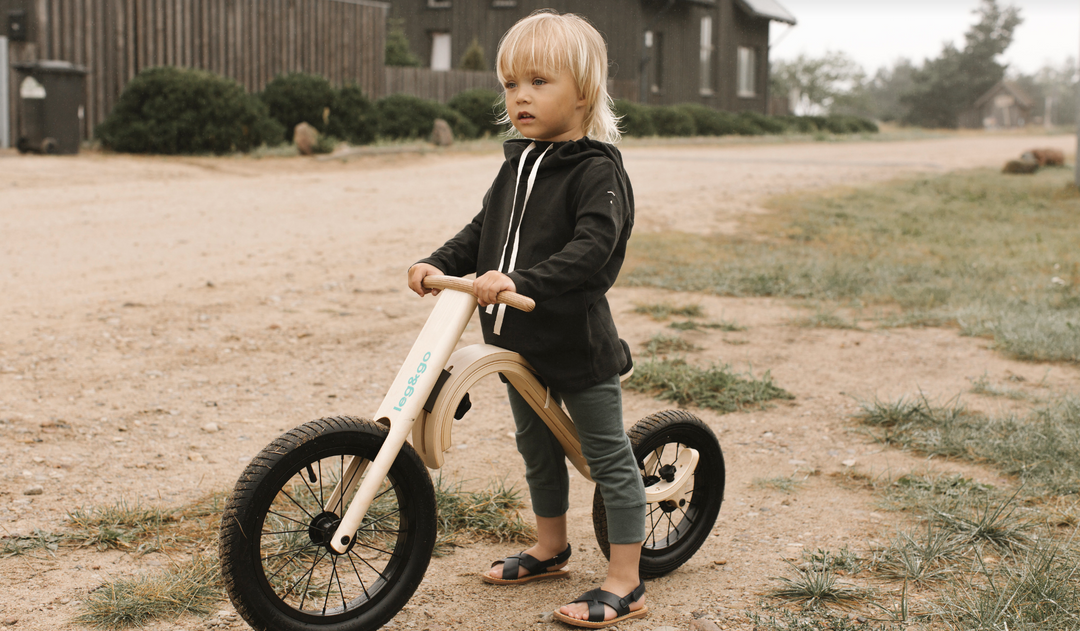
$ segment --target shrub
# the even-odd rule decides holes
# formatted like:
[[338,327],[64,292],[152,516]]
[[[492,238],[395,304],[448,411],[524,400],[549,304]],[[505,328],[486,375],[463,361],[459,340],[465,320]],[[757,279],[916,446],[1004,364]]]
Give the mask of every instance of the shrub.
[[449,100],[448,106],[460,113],[475,127],[479,135],[489,134],[497,135],[503,132],[507,127],[495,122],[501,114],[501,107],[502,95],[496,91],[479,88],[459,93]]
[[782,134],[787,131],[787,127],[784,122],[776,117],[772,117],[751,111],[744,111],[739,113],[738,117],[742,120],[748,129],[760,130],[752,135],[761,134]]
[[717,110],[704,105],[688,103],[675,106],[691,116],[695,124],[696,134],[704,136],[719,136],[736,134],[740,133],[741,124],[735,115],[729,112]]
[[616,100],[614,104],[615,113],[620,118],[619,127],[625,136],[644,137],[657,135],[651,118],[648,107],[626,100]]
[[877,124],[872,121],[851,115],[846,115],[839,114],[835,115],[831,115],[824,119],[823,129],[836,134],[859,133],[877,133],[879,130]]
[[333,104],[335,92],[328,80],[318,75],[297,72],[278,76],[268,83],[260,97],[268,106],[271,116],[284,126],[286,138],[291,142],[295,125],[305,121],[321,133],[326,131],[326,112]]
[[384,56],[384,65],[389,66],[395,66],[418,67],[422,65],[420,60],[412,53],[407,37],[404,31],[404,19],[390,19],[388,23]]
[[669,137],[677,137],[692,136],[696,134],[694,118],[683,109],[673,106],[655,106],[648,111],[657,135]]
[[105,121],[96,128],[95,134],[105,148],[121,152],[175,154],[206,153],[225,153],[233,151],[248,151],[262,144],[279,144],[284,137],[284,129],[270,117],[264,104],[256,98],[246,93],[239,83],[206,71],[168,67],[155,67],[143,71],[128,83],[114,108]]
[[789,115],[780,117],[790,131],[803,134],[812,134],[821,131],[821,127],[814,121],[814,117]]
[[379,135],[386,138],[401,139],[425,138],[431,133],[435,119],[442,118],[447,121],[457,138],[471,138],[477,135],[476,128],[458,111],[446,105],[403,94],[396,94],[384,98],[376,103],[379,125]]
[[374,141],[378,128],[376,109],[374,105],[363,93],[360,87],[355,85],[349,85],[336,92],[333,98],[326,133],[344,139],[353,144],[367,144]]
[[483,48],[479,42],[478,38],[474,37],[469,46],[463,55],[459,66],[462,70],[481,71],[489,70],[485,57]]

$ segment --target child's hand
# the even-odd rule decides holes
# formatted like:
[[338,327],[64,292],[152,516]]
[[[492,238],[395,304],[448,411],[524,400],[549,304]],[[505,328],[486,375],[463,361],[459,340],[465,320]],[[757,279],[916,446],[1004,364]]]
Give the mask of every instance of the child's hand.
[[473,284],[474,292],[480,307],[485,307],[496,302],[498,293],[505,291],[516,291],[516,287],[512,279],[506,275],[496,271],[490,271],[475,279]]
[[431,275],[443,275],[442,271],[432,265],[424,263],[419,263],[408,269],[408,284],[409,288],[422,297],[429,293],[437,297],[440,290],[436,289],[427,289],[422,286],[422,282],[425,277]]

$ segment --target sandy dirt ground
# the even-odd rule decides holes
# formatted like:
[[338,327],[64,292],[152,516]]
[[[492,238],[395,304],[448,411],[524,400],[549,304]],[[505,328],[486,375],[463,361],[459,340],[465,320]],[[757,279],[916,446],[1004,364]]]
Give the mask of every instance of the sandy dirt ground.
[[[451,236],[472,217],[502,157],[496,144],[447,151],[327,160],[292,158],[139,158],[89,153],[71,158],[0,156],[0,533],[10,536],[63,528],[66,511],[124,501],[176,506],[231,487],[247,461],[278,434],[313,417],[373,414],[433,303],[406,291],[405,269]],[[765,372],[797,398],[768,408],[725,415],[695,409],[721,439],[727,464],[727,496],[712,536],[689,564],[648,584],[649,617],[619,627],[644,631],[687,629],[696,618],[709,618],[723,629],[749,629],[743,613],[802,550],[864,547],[891,534],[905,517],[881,510],[869,492],[841,482],[846,471],[888,476],[927,469],[959,471],[988,482],[1005,483],[991,471],[884,450],[853,429],[849,416],[861,401],[919,393],[940,401],[971,390],[971,379],[984,378],[1041,395],[1080,390],[1080,371],[1075,366],[1013,362],[950,329],[833,330],[800,328],[790,322],[808,311],[791,300],[729,298],[619,286],[609,294],[621,333],[636,349],[667,325],[632,311],[648,303],[701,304],[711,319],[736,320],[747,331],[687,333],[702,349],[691,358]],[[913,141],[817,143],[629,143],[623,148],[638,200],[637,231],[735,232],[769,195],[879,182],[915,174],[1000,164],[1035,146],[1054,146],[1073,154],[1073,137],[970,134]],[[518,588],[497,588],[477,578],[493,559],[518,551],[519,545],[473,544],[433,561],[414,599],[387,629],[525,629],[558,627],[544,615],[600,581],[605,567],[591,530],[591,485],[576,475],[572,478],[571,539],[575,546],[571,578]],[[0,559],[0,622],[18,630],[69,628],[88,592],[113,579],[155,571],[170,562],[165,556],[61,548],[57,553]],[[496,475],[523,486],[505,392],[495,379],[473,390],[474,410],[458,423],[442,475],[481,489]],[[226,602],[217,614],[152,624],[149,629],[244,628]],[[793,495],[756,485],[754,480],[817,472]],[[667,406],[647,396],[626,393],[626,424]],[[991,409],[1010,404],[965,393],[965,402]],[[481,340],[475,319],[461,343]]]

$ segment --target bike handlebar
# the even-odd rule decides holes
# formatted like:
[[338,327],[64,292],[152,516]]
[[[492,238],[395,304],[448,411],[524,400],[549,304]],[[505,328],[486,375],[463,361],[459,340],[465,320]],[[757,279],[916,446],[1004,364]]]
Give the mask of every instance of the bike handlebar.
[[[443,275],[430,275],[423,278],[422,286],[429,289],[449,289],[473,294],[473,280]],[[497,303],[505,304],[525,312],[531,312],[535,307],[535,301],[529,297],[510,291],[502,291],[497,296]]]

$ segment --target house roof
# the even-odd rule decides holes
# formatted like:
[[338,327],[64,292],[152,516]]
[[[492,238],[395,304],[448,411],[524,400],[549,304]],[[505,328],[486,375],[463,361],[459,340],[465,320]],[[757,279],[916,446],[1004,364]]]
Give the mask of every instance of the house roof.
[[1013,82],[1002,79],[976,101],[974,105],[975,108],[980,108],[991,99],[1002,92],[1006,92],[1012,95],[1019,103],[1023,108],[1030,108],[1034,106],[1034,102],[1032,98],[1025,93],[1020,87]]
[[782,22],[793,25],[796,25],[796,18],[786,9],[775,0],[738,0],[738,4],[748,13],[752,16]]

